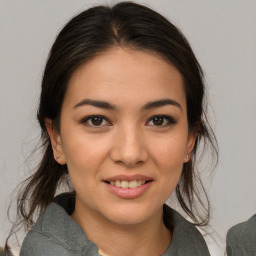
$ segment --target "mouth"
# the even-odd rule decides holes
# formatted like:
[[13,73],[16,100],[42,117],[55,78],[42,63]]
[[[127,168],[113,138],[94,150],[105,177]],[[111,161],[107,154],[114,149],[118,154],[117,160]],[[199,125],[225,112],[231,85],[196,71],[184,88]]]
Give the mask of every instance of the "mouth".
[[151,188],[154,181],[155,180],[151,177],[146,176],[138,174],[134,174],[136,175],[118,175],[113,177],[109,177],[103,180],[103,182],[108,190],[109,191],[120,198],[125,199],[134,199],[139,198],[144,194]]
[[104,182],[108,184],[119,188],[128,189],[134,189],[148,183],[153,182],[153,180],[152,179],[148,180],[144,180],[140,179],[141,180],[129,180],[131,181],[125,180],[115,180],[107,181],[109,180],[104,180]]

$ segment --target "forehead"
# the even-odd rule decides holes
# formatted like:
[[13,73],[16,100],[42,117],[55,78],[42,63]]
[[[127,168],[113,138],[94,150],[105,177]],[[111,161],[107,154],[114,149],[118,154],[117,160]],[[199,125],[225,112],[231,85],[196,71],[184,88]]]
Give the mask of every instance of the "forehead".
[[151,101],[156,99],[170,97],[180,101],[180,104],[186,104],[185,99],[185,94],[182,77],[179,71],[169,62],[157,54],[147,51],[136,50],[128,48],[116,47],[100,54],[77,69],[71,77],[64,101],[73,104],[83,98],[95,98],[108,101],[115,101],[116,104],[127,102],[131,104],[138,104],[144,101]]

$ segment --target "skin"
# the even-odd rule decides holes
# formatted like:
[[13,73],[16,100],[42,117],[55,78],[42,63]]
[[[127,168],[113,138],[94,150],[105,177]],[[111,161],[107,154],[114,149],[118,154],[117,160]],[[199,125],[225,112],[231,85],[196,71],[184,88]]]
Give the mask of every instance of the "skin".
[[[76,191],[76,201],[75,210],[72,217],[82,228],[89,239],[97,244],[101,252],[105,255],[156,255],[163,254],[171,243],[172,232],[165,227],[162,219],[163,211],[162,207],[177,185],[181,174],[183,163],[189,161],[187,154],[192,152],[197,133],[188,129],[185,91],[181,74],[171,63],[154,53],[126,48],[114,47],[96,57],[79,68],[73,75],[65,96],[62,108],[60,122],[60,131],[53,130],[50,120],[46,120],[47,129],[50,136],[56,161],[61,164],[67,164],[71,180]],[[142,195],[132,199],[121,198],[108,189],[104,180],[117,175],[131,176],[137,174],[144,175],[152,179],[150,186]],[[90,105],[80,103],[85,99],[98,100],[107,102],[114,105],[117,109],[105,109]],[[150,102],[157,101],[169,98],[178,104],[168,104],[143,110],[143,106]],[[92,119],[86,120],[89,115],[100,115],[107,119],[101,119],[96,126]],[[156,115],[165,115],[171,117],[172,121],[160,117],[160,124],[151,119]]]

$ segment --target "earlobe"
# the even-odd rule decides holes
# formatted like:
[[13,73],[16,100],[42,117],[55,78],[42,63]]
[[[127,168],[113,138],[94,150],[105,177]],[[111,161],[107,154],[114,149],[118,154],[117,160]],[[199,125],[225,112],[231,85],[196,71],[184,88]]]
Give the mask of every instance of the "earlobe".
[[49,135],[52,147],[53,152],[53,156],[58,163],[62,165],[66,164],[66,160],[63,151],[62,143],[60,134],[54,126],[52,120],[48,118],[45,119],[45,124],[47,131],[48,135]]
[[189,134],[187,142],[187,146],[184,158],[184,163],[185,163],[189,162],[192,154],[193,149],[195,144],[196,136],[193,135],[195,134]]
[[200,126],[196,125],[193,130],[190,131],[188,135],[187,144],[186,155],[185,153],[184,159],[184,163],[185,163],[189,162],[192,154],[192,152],[194,148],[195,144],[199,129],[199,127]]

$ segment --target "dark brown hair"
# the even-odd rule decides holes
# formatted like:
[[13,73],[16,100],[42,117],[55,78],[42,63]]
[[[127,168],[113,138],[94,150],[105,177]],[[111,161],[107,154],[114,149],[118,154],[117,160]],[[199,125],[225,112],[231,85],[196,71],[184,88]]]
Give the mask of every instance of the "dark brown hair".
[[[207,121],[204,110],[205,88],[202,70],[188,42],[181,32],[169,21],[158,13],[144,6],[129,2],[121,2],[112,7],[104,6],[97,6],[84,11],[70,20],[59,33],[51,49],[43,75],[40,102],[37,117],[41,127],[42,134],[43,156],[40,164],[36,172],[26,180],[26,186],[19,196],[18,201],[18,213],[28,228],[34,223],[34,214],[41,215],[49,203],[53,201],[57,189],[67,176],[67,168],[60,165],[55,161],[49,137],[46,130],[45,123],[46,118],[53,120],[54,125],[58,128],[63,99],[72,75],[80,66],[107,49],[117,46],[150,51],[156,53],[173,64],[179,71],[183,77],[187,104],[187,115],[189,128],[200,127],[190,162],[184,164],[182,174],[176,190],[176,195],[181,207],[196,225],[207,225],[209,217],[209,202],[199,176],[195,170],[195,161],[199,144],[210,144],[217,157],[217,146],[215,137]],[[203,214],[198,214],[200,208],[203,209]]]

